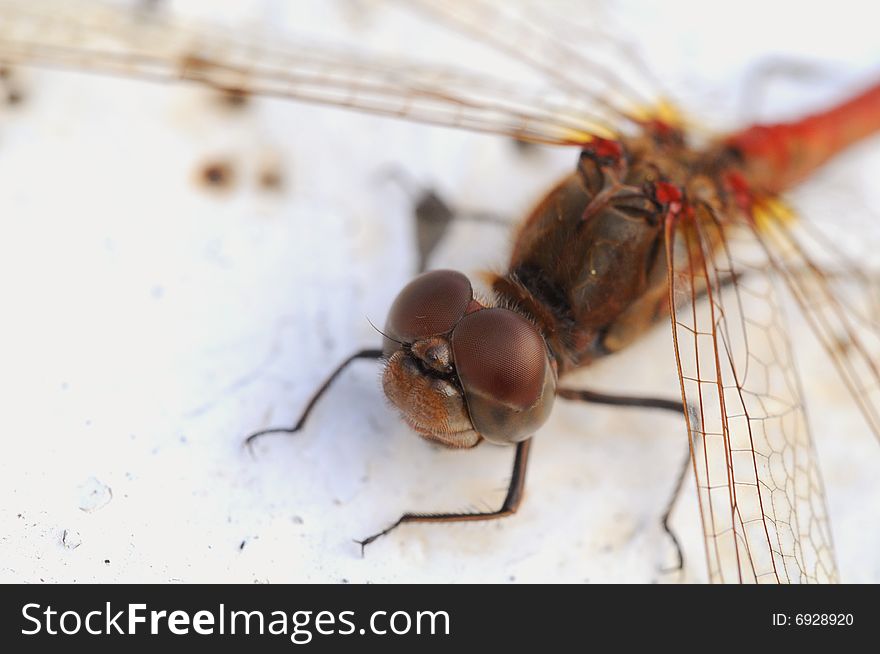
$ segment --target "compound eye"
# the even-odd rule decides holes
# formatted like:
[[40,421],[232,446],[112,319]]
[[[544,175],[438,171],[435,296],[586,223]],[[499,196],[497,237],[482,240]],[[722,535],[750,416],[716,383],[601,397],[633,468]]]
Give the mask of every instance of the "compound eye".
[[[412,280],[398,295],[390,309],[385,329],[386,334],[392,339],[405,343],[409,343],[426,338],[449,333],[462,317],[473,298],[473,291],[469,280],[461,273],[449,270],[438,270],[425,273]],[[396,349],[397,344],[385,338],[385,348],[386,354]]]
[[503,308],[494,308],[474,312],[461,319],[452,334],[453,358],[457,374],[463,388],[472,424],[476,430],[488,440],[498,443],[517,442],[529,437],[548,418],[555,395],[555,377],[551,369],[547,350],[543,337],[535,326],[519,314]]

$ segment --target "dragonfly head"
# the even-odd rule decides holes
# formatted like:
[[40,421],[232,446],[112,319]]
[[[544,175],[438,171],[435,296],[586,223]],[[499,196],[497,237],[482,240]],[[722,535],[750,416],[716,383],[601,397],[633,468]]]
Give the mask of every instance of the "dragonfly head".
[[472,285],[463,274],[448,270],[437,270],[418,276],[400,292],[391,307],[385,329],[384,352],[388,362],[383,374],[383,388],[388,398],[402,413],[405,420],[424,437],[449,447],[466,448],[476,446],[482,439],[501,444],[512,444],[529,438],[548,418],[555,396],[556,376],[544,338],[536,326],[517,312],[504,308],[484,306],[474,299]]

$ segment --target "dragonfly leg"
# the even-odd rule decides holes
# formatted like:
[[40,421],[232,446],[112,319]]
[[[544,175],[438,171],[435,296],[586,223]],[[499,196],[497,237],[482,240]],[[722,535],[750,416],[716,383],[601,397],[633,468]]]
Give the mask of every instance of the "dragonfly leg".
[[296,423],[291,427],[282,427],[265,429],[250,434],[245,441],[245,445],[250,447],[255,439],[268,434],[277,433],[295,433],[303,427],[308,417],[318,401],[330,387],[337,378],[350,364],[359,359],[379,360],[383,355],[382,349],[364,349],[353,354],[341,363],[336,368],[313,394]]
[[503,227],[508,227],[514,224],[512,220],[508,219],[489,211],[479,210],[462,212],[458,217],[458,219],[471,222],[495,225]]
[[673,544],[676,552],[677,559],[677,563],[674,567],[660,569],[662,573],[677,573],[682,571],[684,567],[684,560],[682,550],[679,542],[669,523],[670,518],[681,492],[688,469],[691,467],[691,453],[690,446],[688,446],[677,477],[673,491],[661,520],[662,527],[669,537]]
[[451,223],[457,220],[503,226],[510,226],[512,222],[488,211],[462,211],[454,208],[434,190],[426,186],[422,186],[408,174],[399,168],[391,166],[380,176],[395,181],[409,197],[413,207],[413,215],[415,222],[419,257],[418,272],[425,272],[429,258],[447,232]]
[[[562,398],[616,406],[623,406],[641,408],[653,408],[667,410],[683,415],[686,407],[682,401],[662,398],[630,396],[615,395],[596,392],[583,389],[558,389],[557,394]],[[678,474],[674,489],[661,520],[662,529],[669,537],[674,547],[676,554],[677,565],[671,568],[664,568],[660,572],[678,572],[684,568],[684,557],[679,541],[669,524],[670,517],[680,494],[691,460],[690,446],[688,446],[683,464]]]
[[434,250],[448,231],[449,226],[455,217],[455,212],[436,192],[427,187],[423,187],[401,168],[394,166],[390,166],[382,173],[381,177],[394,181],[401,187],[409,198],[413,208],[413,214],[416,230],[418,257],[418,274],[426,270],[428,260]]
[[517,511],[523,496],[531,439],[528,439],[517,444],[511,477],[506,495],[502,505],[498,510],[487,512],[453,513],[405,513],[395,522],[385,529],[362,540],[355,540],[361,547],[361,553],[363,557],[365,547],[379,538],[386,535],[405,523],[434,523],[468,521],[483,521],[503,518],[512,515]]
[[601,393],[584,389],[567,389],[563,388],[557,390],[557,395],[565,399],[583,401],[592,403],[640,408],[656,408],[684,414],[684,404],[679,400],[673,400],[662,398],[617,395]]

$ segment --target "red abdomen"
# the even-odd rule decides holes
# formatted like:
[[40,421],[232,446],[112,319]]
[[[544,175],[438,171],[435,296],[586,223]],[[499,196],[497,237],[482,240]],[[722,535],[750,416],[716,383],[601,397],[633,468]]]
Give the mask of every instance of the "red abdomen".
[[854,143],[880,130],[880,83],[855,97],[832,108],[793,122],[767,125],[755,125],[729,137],[725,142],[741,153],[744,160],[744,172],[754,187],[772,193],[784,191],[801,181],[830,158]]

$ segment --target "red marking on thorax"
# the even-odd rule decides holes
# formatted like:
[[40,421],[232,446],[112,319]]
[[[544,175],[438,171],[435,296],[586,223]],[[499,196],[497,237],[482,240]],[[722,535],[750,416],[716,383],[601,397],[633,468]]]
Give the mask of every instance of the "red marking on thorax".
[[658,181],[653,184],[653,192],[655,200],[661,204],[667,206],[667,215],[677,215],[681,213],[682,209],[686,207],[683,194],[679,187],[668,182]]
[[680,203],[683,198],[680,188],[670,183],[661,181],[654,184],[655,196],[658,201],[664,204]]
[[583,149],[589,152],[600,158],[617,160],[623,158],[623,149],[621,145],[618,141],[596,137]]
[[670,141],[677,140],[680,136],[680,130],[665,121],[658,119],[652,119],[642,122],[643,128],[648,132],[654,135],[655,139],[662,141]]
[[724,177],[724,181],[729,191],[733,196],[738,207],[748,215],[751,216],[754,203],[754,199],[752,191],[748,183],[743,175],[737,171],[728,171]]

